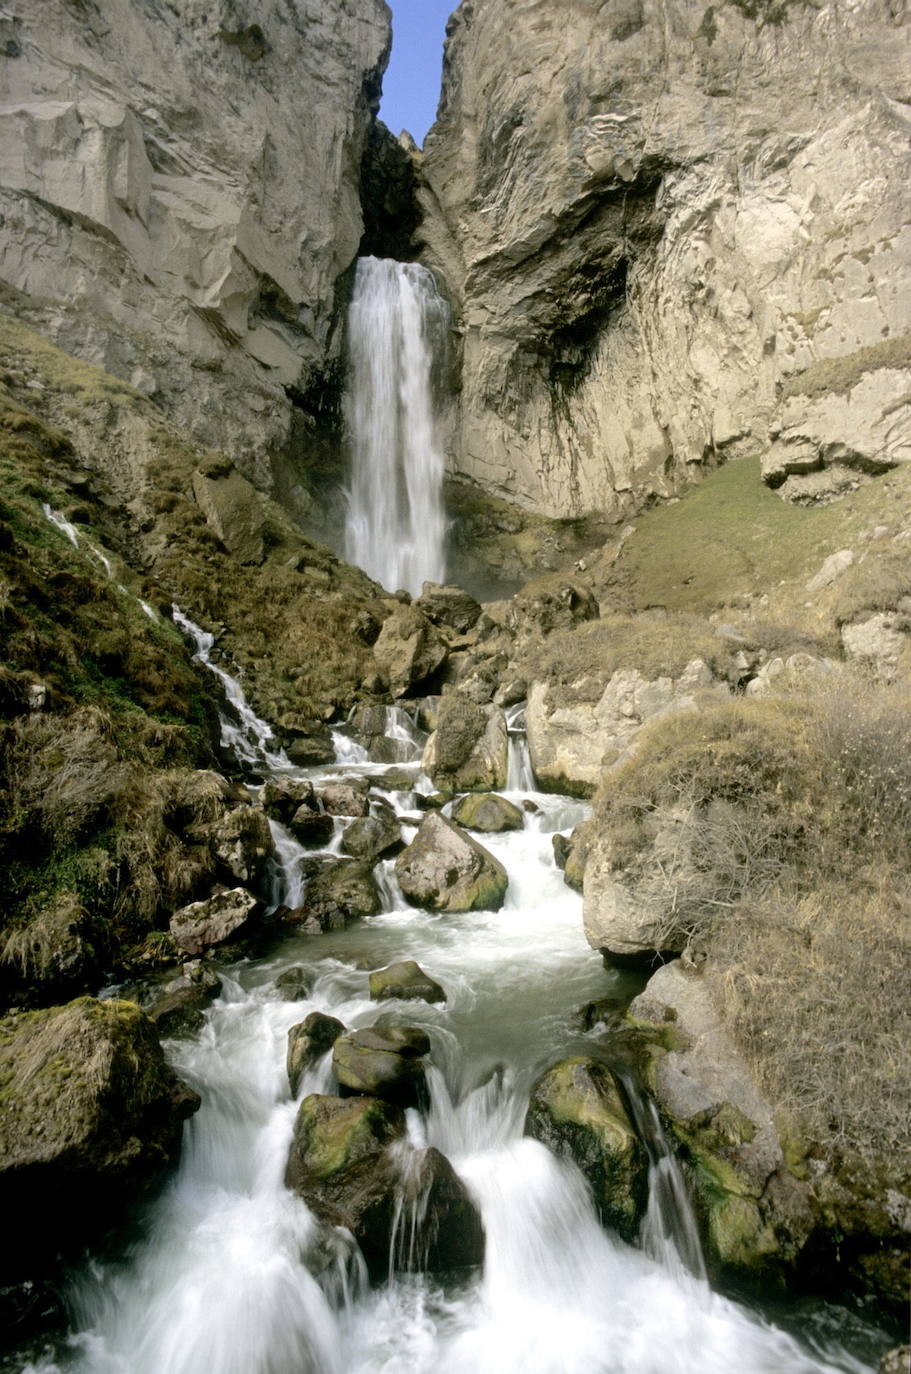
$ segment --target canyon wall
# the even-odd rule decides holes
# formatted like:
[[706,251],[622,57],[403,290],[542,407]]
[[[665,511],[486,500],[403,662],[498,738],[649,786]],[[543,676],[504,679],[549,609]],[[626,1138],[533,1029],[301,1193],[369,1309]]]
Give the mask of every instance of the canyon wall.
[[675,491],[704,464],[762,452],[768,479],[797,500],[821,499],[892,463],[911,460],[911,211],[908,140],[911,85],[911,14],[904,0],[504,0],[464,0],[450,22],[440,113],[424,147],[422,258],[445,277],[462,329],[461,409],[452,459],[457,470],[490,491],[547,514],[566,517],[600,509],[617,515]]
[[301,494],[279,464],[295,415],[307,426],[321,372],[337,351],[338,284],[357,252],[363,228],[359,197],[362,151],[375,110],[390,40],[390,14],[384,0],[95,0],[15,0],[0,12],[0,269],[8,303],[67,349],[137,386],[202,442],[225,449],[260,487],[281,489],[291,505]]

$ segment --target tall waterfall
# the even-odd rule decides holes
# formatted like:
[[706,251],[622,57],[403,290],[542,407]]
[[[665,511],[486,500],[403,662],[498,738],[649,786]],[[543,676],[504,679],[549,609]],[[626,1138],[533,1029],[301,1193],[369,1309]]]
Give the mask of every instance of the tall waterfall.
[[444,347],[450,318],[447,305],[437,290],[432,274],[422,266],[366,257],[358,263],[348,325],[349,377],[345,408],[351,451],[351,462],[344,556],[389,589],[419,593],[423,580],[442,581],[445,575],[445,519],[442,502],[443,457],[437,436],[432,397],[433,352]]

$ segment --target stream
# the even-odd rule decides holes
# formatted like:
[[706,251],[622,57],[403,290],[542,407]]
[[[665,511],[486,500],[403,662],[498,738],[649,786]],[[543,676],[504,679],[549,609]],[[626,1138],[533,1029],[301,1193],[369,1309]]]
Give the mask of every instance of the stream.
[[[379,866],[384,912],[342,932],[290,937],[270,958],[236,963],[223,972],[223,990],[198,1037],[165,1042],[170,1062],[202,1094],[203,1108],[186,1124],[182,1162],[170,1185],[148,1210],[133,1248],[116,1261],[92,1262],[73,1278],[68,1297],[74,1330],[65,1353],[26,1368],[25,1374],[427,1374],[728,1374],[860,1374],[872,1366],[841,1344],[841,1331],[818,1321],[799,1338],[708,1286],[684,1182],[653,1118],[651,1201],[636,1248],[601,1229],[582,1174],[522,1132],[529,1091],[536,1074],[569,1052],[595,1053],[604,1027],[582,1034],[577,1009],[594,998],[630,996],[640,985],[630,974],[607,971],[583,938],[579,896],[565,885],[553,859],[551,837],[584,817],[585,804],[530,789],[520,714],[511,713],[510,799],[533,804],[522,831],[483,837],[510,876],[503,910],[442,916],[407,906],[397,888],[392,860]],[[355,1029],[392,1010],[401,1021],[426,1028],[432,1042],[429,1110],[408,1112],[410,1140],[446,1153],[480,1207],[487,1239],[484,1269],[445,1283],[420,1274],[395,1272],[371,1289],[363,1263],[349,1243],[326,1255],[313,1216],[282,1184],[298,1101],[311,1092],[334,1092],[329,1056],[305,1073],[295,1102],[284,1069],[288,1029],[314,1010],[332,1014]],[[261,773],[281,771],[322,781],[334,776],[368,775],[401,815],[414,818],[414,794],[382,791],[383,772],[340,734],[344,762],[321,769],[293,770],[281,759],[231,679],[238,719],[223,729],[243,734],[242,756],[258,757]],[[368,970],[414,957],[446,989],[446,1003],[375,1003],[368,998]],[[278,848],[273,897],[293,901],[300,891],[301,845],[273,822]],[[301,1001],[283,1001],[275,978],[296,965],[308,969],[314,985]],[[390,726],[419,758],[420,740],[391,709]],[[208,667],[211,641],[181,616]],[[431,790],[413,761],[414,789]],[[344,820],[327,850],[337,852]]]

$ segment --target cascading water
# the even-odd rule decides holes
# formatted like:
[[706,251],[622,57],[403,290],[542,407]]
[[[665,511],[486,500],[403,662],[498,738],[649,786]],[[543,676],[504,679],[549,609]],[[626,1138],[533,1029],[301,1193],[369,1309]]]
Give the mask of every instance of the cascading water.
[[[551,836],[584,818],[586,804],[536,792],[523,830],[483,838],[510,875],[503,911],[440,916],[404,904],[389,860],[379,866],[384,913],[346,930],[292,938],[273,958],[232,968],[199,1036],[167,1043],[171,1062],[204,1097],[201,1111],[187,1123],[181,1168],[149,1215],[144,1238],[121,1262],[87,1265],[68,1294],[76,1332],[67,1351],[30,1368],[31,1374],[412,1374],[730,1374],[863,1374],[871,1365],[840,1348],[813,1348],[710,1289],[685,1239],[693,1221],[684,1190],[663,1186],[661,1130],[647,1103],[636,1103],[652,1157],[653,1197],[640,1249],[626,1245],[599,1225],[587,1186],[577,1169],[522,1133],[530,1085],[540,1070],[581,1047],[574,1011],[583,1003],[627,988],[629,974],[608,973],[582,936],[578,896],[566,887],[553,861]],[[393,1272],[387,1282],[371,1289],[345,1235],[331,1253],[305,1205],[284,1188],[283,1174],[298,1104],[290,1095],[285,1068],[287,1030],[313,1011],[329,1013],[353,1029],[389,1015],[427,1030],[432,1044],[428,1110],[408,1112],[410,1149],[434,1145],[448,1157],[479,1205],[486,1235],[484,1270],[445,1283],[414,1272]],[[376,1003],[369,999],[367,969],[414,957],[447,991],[446,1003]],[[279,831],[286,900],[300,896],[301,845]],[[286,968],[308,967],[313,987],[297,1002],[283,1001],[275,980]],[[334,1091],[329,1057],[305,1071],[297,1096]],[[412,1255],[412,1218],[403,1209],[396,1239],[400,1257]],[[414,835],[410,792],[397,799],[406,841]],[[343,771],[371,777],[376,764],[347,762]],[[338,776],[339,765],[308,777]]]
[[435,351],[445,347],[450,315],[430,272],[421,266],[368,257],[359,260],[348,320],[349,383],[344,404],[351,451],[351,464],[344,556],[386,587],[420,593],[423,580],[442,581],[445,575],[445,518],[442,501],[443,460],[434,417],[432,375]]

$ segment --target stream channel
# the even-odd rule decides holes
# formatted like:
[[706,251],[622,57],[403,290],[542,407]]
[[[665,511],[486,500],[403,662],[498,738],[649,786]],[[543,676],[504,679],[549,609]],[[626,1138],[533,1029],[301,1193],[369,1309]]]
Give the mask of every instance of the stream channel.
[[[535,791],[520,730],[513,729],[508,797],[534,803],[522,831],[483,838],[510,875],[505,907],[497,913],[435,914],[408,906],[397,889],[391,860],[379,866],[384,912],[342,932],[290,937],[271,957],[237,963],[222,971],[224,988],[196,1038],[165,1041],[170,1062],[202,1094],[202,1108],[186,1125],[180,1169],[147,1214],[128,1254],[88,1264],[73,1278],[68,1296],[74,1331],[64,1352],[27,1367],[27,1374],[445,1374],[855,1374],[872,1368],[863,1325],[836,1308],[790,1311],[789,1329],[711,1289],[705,1278],[684,1182],[654,1120],[650,1204],[637,1247],[601,1228],[580,1172],[522,1133],[529,1091],[536,1074],[571,1052],[601,1053],[605,1027],[582,1033],[577,1010],[592,999],[629,998],[640,985],[628,974],[608,971],[583,938],[579,896],[565,885],[553,859],[551,837],[584,817],[585,803]],[[393,1010],[398,1020],[426,1028],[432,1043],[429,1110],[407,1112],[413,1145],[435,1145],[447,1156],[479,1205],[487,1240],[484,1269],[443,1282],[415,1273],[391,1272],[386,1282],[370,1287],[358,1252],[342,1247],[315,1277],[305,1261],[319,1230],[306,1205],[284,1187],[283,1178],[298,1102],[311,1092],[334,1092],[329,1055],[307,1072],[293,1101],[285,1068],[288,1029],[314,1010],[333,1014],[349,1028],[364,1027]],[[382,791],[387,765],[369,764],[360,748],[338,733],[339,763],[321,769],[293,770],[246,703],[239,683],[211,660],[212,640],[178,612],[174,617],[195,640],[198,658],[220,674],[235,715],[223,721],[225,739],[248,768],[312,777],[368,775],[401,816],[415,817],[414,793]],[[445,1004],[371,1002],[367,971],[411,957],[446,988]],[[273,900],[293,905],[301,892],[301,846],[278,825]],[[404,712],[390,707],[389,721],[417,791],[433,790],[420,771],[420,742]],[[282,1000],[276,976],[301,964],[315,981],[299,1001]],[[338,821],[329,852],[338,853],[344,821]]]

